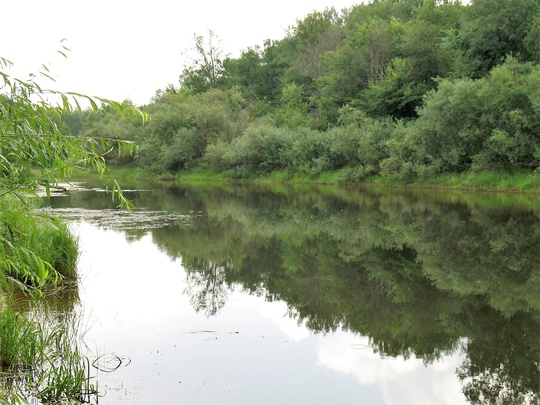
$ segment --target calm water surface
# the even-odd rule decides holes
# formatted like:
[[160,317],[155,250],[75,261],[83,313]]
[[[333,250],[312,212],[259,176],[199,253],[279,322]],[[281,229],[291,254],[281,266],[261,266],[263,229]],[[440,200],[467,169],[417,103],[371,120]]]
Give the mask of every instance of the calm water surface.
[[100,388],[99,404],[412,404],[537,403],[540,390],[540,206],[536,200],[518,196],[441,194],[303,187],[188,186],[162,187],[137,183],[127,194],[138,207],[131,213],[115,210],[109,194],[89,183],[49,200],[54,212],[65,217],[80,240],[78,302],[87,330],[84,339],[92,359],[101,356],[94,371]]

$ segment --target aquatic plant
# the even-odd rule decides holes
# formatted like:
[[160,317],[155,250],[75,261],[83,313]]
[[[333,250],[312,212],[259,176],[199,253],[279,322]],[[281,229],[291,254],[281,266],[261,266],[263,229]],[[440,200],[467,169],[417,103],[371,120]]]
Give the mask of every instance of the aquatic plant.
[[36,329],[40,325],[35,326],[10,306],[4,303],[0,307],[0,366],[4,369],[17,365],[22,367],[33,363],[37,355],[37,350],[39,334]]
[[[12,66],[12,62],[0,56],[0,294],[21,290],[42,295],[46,289],[56,286],[66,278],[74,278],[78,254],[76,241],[70,234],[66,226],[53,219],[32,210],[38,184],[44,184],[48,196],[51,189],[67,178],[75,168],[90,169],[102,176],[109,178],[113,201],[118,201],[120,207],[130,207],[131,203],[124,197],[118,184],[109,174],[104,157],[114,150],[132,153],[135,149],[134,143],[119,140],[69,136],[57,124],[63,114],[80,109],[80,101],[88,102],[93,110],[114,109],[121,115],[127,112],[140,116],[144,123],[149,117],[135,108],[105,99],[72,92],[65,93],[39,85],[38,80],[54,80],[47,66],[43,65],[38,74],[30,74],[26,81],[11,76],[8,71]],[[90,363],[80,350],[79,322],[73,312],[51,316],[48,312],[32,311],[25,313],[18,311],[12,299],[6,300],[0,295],[0,403],[11,403],[80,401],[94,389],[90,385]],[[58,52],[65,56],[66,46]],[[57,106],[53,105],[50,100],[57,100]]]
[[44,403],[87,402],[92,396],[97,394],[97,387],[92,384],[91,364],[81,345],[84,332],[80,322],[80,317],[75,313],[56,312],[37,307],[24,314],[15,309],[16,303],[10,299],[0,305],[0,403],[8,403],[23,404],[32,401]]

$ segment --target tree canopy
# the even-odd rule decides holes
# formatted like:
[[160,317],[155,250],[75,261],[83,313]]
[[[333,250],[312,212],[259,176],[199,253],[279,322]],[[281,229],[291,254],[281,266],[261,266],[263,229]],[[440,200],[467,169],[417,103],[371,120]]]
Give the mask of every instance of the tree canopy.
[[360,181],[373,174],[407,179],[423,178],[444,173],[491,169],[511,172],[537,169],[540,162],[536,135],[539,109],[537,100],[540,26],[540,6],[536,0],[474,0],[469,4],[448,0],[375,0],[343,10],[329,8],[311,13],[291,26],[284,38],[268,40],[245,50],[237,58],[223,54],[218,36],[209,30],[207,37],[195,34],[193,57],[180,74],[179,82],[157,92],[154,101],[143,109],[154,117],[153,124],[145,127],[94,113],[76,112],[63,118],[63,123],[75,134],[115,137],[119,133],[142,146],[133,158],[116,159],[116,163],[128,163],[165,176],[185,170],[199,169],[223,172],[232,177],[244,177],[279,170],[294,174],[317,176],[327,171],[335,171],[343,181]]

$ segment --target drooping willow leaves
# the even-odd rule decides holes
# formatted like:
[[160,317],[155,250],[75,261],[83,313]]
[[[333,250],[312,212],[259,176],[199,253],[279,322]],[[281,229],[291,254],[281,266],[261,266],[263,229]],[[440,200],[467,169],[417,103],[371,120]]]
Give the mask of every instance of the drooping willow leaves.
[[[139,115],[143,121],[147,121],[149,116],[134,107],[127,108],[114,101],[98,97],[93,97],[74,92],[63,92],[45,89],[37,83],[36,76],[32,75],[26,81],[10,76],[6,71],[12,66],[11,62],[4,58],[0,58],[0,197],[8,193],[12,194],[22,188],[33,189],[38,182],[45,184],[49,193],[49,185],[55,185],[70,175],[75,168],[84,168],[92,170],[103,176],[109,176],[104,156],[114,150],[132,152],[137,148],[133,142],[113,139],[67,136],[60,131],[56,119],[66,112],[81,108],[81,102],[86,101],[94,111],[104,107],[111,107],[121,115],[128,113]],[[122,195],[122,190],[111,177],[113,198],[118,200],[121,206],[129,208],[129,203]],[[40,71],[40,75],[50,79],[49,74]]]
[[[132,142],[113,139],[81,137],[64,134],[57,124],[63,114],[81,108],[81,104],[89,104],[92,110],[115,110],[122,116],[127,113],[140,116],[144,123],[148,120],[148,115],[132,106],[127,107],[114,101],[73,92],[62,92],[45,88],[37,82],[41,79],[55,82],[47,66],[43,65],[38,75],[31,74],[26,81],[15,77],[8,73],[13,64],[7,59],[0,57],[0,290],[4,290],[7,284],[14,283],[22,287],[34,287],[39,291],[46,285],[55,284],[64,276],[49,260],[37,252],[44,242],[36,239],[35,235],[43,235],[46,228],[61,234],[53,220],[44,226],[44,215],[32,212],[33,201],[39,185],[43,185],[49,196],[52,187],[58,187],[60,181],[65,181],[77,169],[94,171],[107,179],[113,200],[118,202],[118,208],[131,208],[132,204],[123,194],[120,185],[111,177],[104,157],[113,151],[133,153],[137,146]],[[53,236],[46,236],[48,244],[55,244]],[[59,248],[51,245],[50,250]]]

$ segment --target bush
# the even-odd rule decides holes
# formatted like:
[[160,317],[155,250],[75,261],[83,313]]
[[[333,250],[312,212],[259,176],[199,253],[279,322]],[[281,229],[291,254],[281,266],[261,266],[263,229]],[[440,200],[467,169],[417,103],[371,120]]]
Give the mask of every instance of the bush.
[[161,171],[166,171],[172,173],[185,169],[189,169],[195,164],[195,160],[202,155],[201,149],[204,145],[200,145],[198,133],[194,129],[180,128],[176,133],[169,144],[164,144],[162,147],[160,162],[161,162]]
[[540,87],[540,67],[517,63],[512,59],[505,64],[494,69],[489,77],[475,81],[467,79],[440,81],[438,90],[428,94],[423,107],[419,111],[419,118],[410,125],[397,132],[388,144],[389,154],[382,164],[385,173],[406,177],[429,177],[442,173],[472,170],[495,170],[516,171],[540,167],[540,140],[537,135],[540,131],[540,113],[538,95]]
[[331,150],[332,140],[327,132],[322,132],[305,128],[298,128],[293,134],[293,141],[290,149],[287,155],[288,167],[292,170],[300,173],[314,175],[334,168],[332,163]]
[[338,168],[346,166],[354,166],[359,164],[359,156],[358,156],[361,134],[361,130],[355,125],[348,125],[346,126],[334,127],[328,131],[328,135],[331,141],[330,150],[330,158],[334,167]]
[[360,173],[362,178],[368,175],[380,173],[380,162],[387,158],[389,153],[387,143],[392,137],[396,126],[389,118],[382,118],[378,119],[369,117],[362,111],[348,106],[341,109],[340,122],[342,126],[331,129],[328,134],[331,140],[330,154],[333,166],[333,168],[338,169],[345,166],[351,166],[361,168],[355,170],[356,173],[355,178]]

